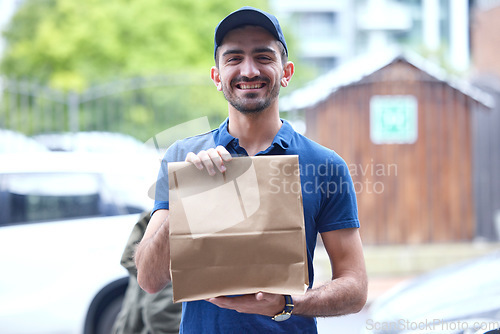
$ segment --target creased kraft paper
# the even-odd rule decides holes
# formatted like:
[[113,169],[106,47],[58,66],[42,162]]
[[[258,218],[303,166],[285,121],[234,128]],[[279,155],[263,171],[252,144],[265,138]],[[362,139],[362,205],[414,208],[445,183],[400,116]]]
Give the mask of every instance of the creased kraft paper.
[[231,162],[226,162],[227,171],[210,177],[205,169],[200,171],[192,163],[178,162],[168,163],[170,210],[170,237],[171,275],[175,302],[205,299],[218,296],[255,293],[260,291],[281,294],[303,294],[308,287],[308,278],[305,234],[298,157],[293,155],[232,158]]

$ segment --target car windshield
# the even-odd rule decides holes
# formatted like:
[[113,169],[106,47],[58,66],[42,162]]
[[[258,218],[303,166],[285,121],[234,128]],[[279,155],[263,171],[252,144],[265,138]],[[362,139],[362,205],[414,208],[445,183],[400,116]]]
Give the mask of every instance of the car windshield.
[[0,176],[0,225],[10,225],[15,224],[88,217],[107,216],[140,212],[141,208],[119,205],[120,201],[107,187],[102,175],[90,173],[32,173],[30,174],[5,174]]

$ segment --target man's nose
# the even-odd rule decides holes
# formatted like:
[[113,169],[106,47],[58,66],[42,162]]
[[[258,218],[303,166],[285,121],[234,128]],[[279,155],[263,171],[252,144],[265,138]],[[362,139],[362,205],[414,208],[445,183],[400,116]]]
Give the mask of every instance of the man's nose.
[[256,63],[251,59],[247,59],[240,65],[242,65],[240,74],[245,77],[252,78],[260,75],[260,72],[258,67]]

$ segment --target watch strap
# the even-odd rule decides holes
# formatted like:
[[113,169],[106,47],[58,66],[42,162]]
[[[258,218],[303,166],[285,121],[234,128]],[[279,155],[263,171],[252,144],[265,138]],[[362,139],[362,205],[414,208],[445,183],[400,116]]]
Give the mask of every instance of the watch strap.
[[279,313],[272,317],[272,320],[280,322],[289,319],[291,316],[294,306],[292,298],[290,295],[284,295],[285,301],[285,306],[282,312]]
[[293,301],[291,296],[289,295],[284,295],[285,299],[285,307],[283,311],[286,313],[291,313],[294,307]]

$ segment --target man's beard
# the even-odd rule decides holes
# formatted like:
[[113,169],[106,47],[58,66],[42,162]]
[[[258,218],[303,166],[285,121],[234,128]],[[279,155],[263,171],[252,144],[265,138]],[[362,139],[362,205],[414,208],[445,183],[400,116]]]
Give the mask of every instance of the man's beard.
[[[258,100],[257,99],[258,93],[246,93],[244,98],[238,97],[234,94],[234,90],[229,90],[223,83],[222,88],[224,96],[230,105],[234,107],[237,110],[244,114],[255,114],[260,112],[264,110],[270,106],[274,99],[278,97],[280,90],[279,80],[265,96]],[[247,78],[242,80],[240,76],[240,78],[236,78],[231,81],[230,87],[235,87],[234,82],[241,82],[250,83],[256,81],[266,82],[266,88],[270,82],[268,79],[257,77],[259,78],[249,79]]]

